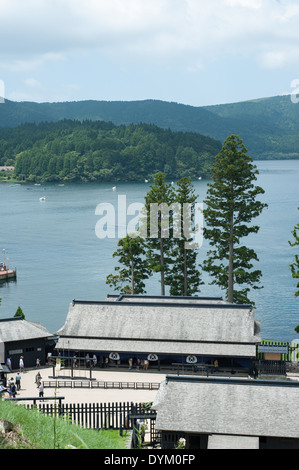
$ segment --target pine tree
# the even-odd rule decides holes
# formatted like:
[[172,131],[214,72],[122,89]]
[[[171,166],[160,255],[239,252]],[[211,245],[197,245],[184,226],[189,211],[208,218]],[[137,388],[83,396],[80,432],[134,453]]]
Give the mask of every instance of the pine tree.
[[172,261],[170,254],[173,242],[173,207],[170,206],[175,203],[175,195],[171,184],[166,184],[165,180],[166,176],[164,173],[155,174],[154,185],[150,185],[150,190],[145,197],[145,211],[143,225],[141,229],[143,236],[145,236],[144,231],[146,231],[146,243],[148,251],[147,256],[147,262],[152,272],[160,273],[161,291],[161,295],[165,296],[165,277],[170,271]]
[[118,249],[113,253],[113,257],[118,257],[118,261],[123,267],[118,266],[114,268],[117,274],[109,274],[106,279],[106,284],[123,293],[130,294],[145,294],[145,285],[144,281],[150,277],[150,272],[145,262],[145,255],[146,253],[144,240],[140,237],[133,238],[128,235],[124,238],[118,241]]
[[[227,300],[232,303],[251,303],[247,296],[251,286],[254,290],[262,287],[259,285],[262,274],[260,270],[254,270],[253,261],[259,261],[254,250],[240,244],[242,238],[259,231],[259,226],[250,224],[253,218],[257,217],[267,205],[256,199],[259,195],[264,194],[264,190],[253,183],[257,180],[258,172],[241,139],[236,135],[232,135],[226,139],[220,153],[216,156],[216,160],[212,170],[213,183],[209,183],[204,214],[205,220],[204,237],[209,241],[211,248],[207,254],[208,258],[203,262],[203,269],[210,273],[213,279],[212,284],[216,284],[227,291]],[[242,286],[241,290],[237,290],[235,286]]]
[[[299,255],[295,254],[295,260],[290,266],[292,274],[292,278],[299,279]],[[294,241],[288,243],[293,247],[298,246],[299,244],[299,222],[294,228],[292,232],[294,239]],[[295,296],[299,296],[299,281],[298,281],[297,285],[297,289],[298,289],[295,293]]]
[[173,261],[171,273],[166,276],[166,282],[170,287],[170,295],[177,296],[191,296],[199,291],[199,286],[204,283],[201,280],[201,274],[197,266],[197,260],[198,250],[196,246],[192,246],[193,238],[190,231],[198,229],[195,225],[195,205],[197,198],[194,188],[191,182],[190,178],[185,177],[178,181],[175,200],[179,205],[179,210],[175,217],[174,223],[178,225],[179,232],[181,236],[173,240],[173,248],[171,254]]

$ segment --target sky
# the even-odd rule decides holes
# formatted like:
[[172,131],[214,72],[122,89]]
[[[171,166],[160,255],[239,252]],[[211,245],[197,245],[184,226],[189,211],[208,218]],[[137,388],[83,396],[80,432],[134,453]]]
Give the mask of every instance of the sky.
[[73,0],[0,0],[0,95],[9,100],[47,102],[93,100],[116,101],[129,101],[153,99],[199,106],[228,103],[292,93],[299,80],[299,0]]

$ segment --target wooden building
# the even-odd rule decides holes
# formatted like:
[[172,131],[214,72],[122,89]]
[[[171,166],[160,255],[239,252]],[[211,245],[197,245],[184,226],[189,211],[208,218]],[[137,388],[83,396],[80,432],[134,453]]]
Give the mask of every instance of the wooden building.
[[55,344],[56,337],[49,332],[42,324],[24,320],[20,317],[14,317],[12,318],[0,320],[0,364],[6,364],[8,356],[11,360],[12,369],[18,369],[20,356],[23,356],[24,360],[25,368],[30,367],[35,367],[37,358],[40,358],[41,364],[45,364],[47,353],[53,351]]
[[171,449],[175,448],[180,438],[186,439],[186,449],[299,449],[299,410],[297,405],[299,400],[299,382],[291,381],[274,381],[243,379],[211,377],[187,377],[167,376],[165,381],[161,385],[152,408],[157,412],[156,429],[162,433],[162,449]]
[[192,297],[175,297],[115,295],[107,297],[106,301],[83,301],[75,300],[71,303],[65,324],[56,334],[59,338],[56,348],[66,356],[78,355],[84,357],[86,353],[127,365],[130,358],[137,360],[148,360],[151,367],[159,368],[167,364],[213,364],[216,358],[221,366],[237,366],[250,368],[252,359],[256,356],[256,344],[260,342],[260,322],[255,319],[255,310],[249,305],[240,305],[230,304],[220,298]]

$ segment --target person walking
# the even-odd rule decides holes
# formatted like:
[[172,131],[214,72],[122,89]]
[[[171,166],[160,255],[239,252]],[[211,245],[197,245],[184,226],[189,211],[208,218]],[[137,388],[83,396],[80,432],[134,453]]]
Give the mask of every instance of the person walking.
[[21,387],[21,376],[19,371],[16,376],[16,385],[17,391],[20,391]]
[[20,372],[24,372],[24,360],[23,356],[21,356],[19,362],[19,366]]

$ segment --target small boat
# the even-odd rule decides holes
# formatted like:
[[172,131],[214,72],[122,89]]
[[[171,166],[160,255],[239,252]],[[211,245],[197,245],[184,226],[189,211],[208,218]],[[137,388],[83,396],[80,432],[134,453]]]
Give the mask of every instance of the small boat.
[[41,202],[46,200],[46,198],[44,197],[42,197],[39,199]]
[[150,182],[146,179],[145,182],[146,183]]
[[112,189],[113,191],[117,191],[115,190],[118,188],[114,187]]

